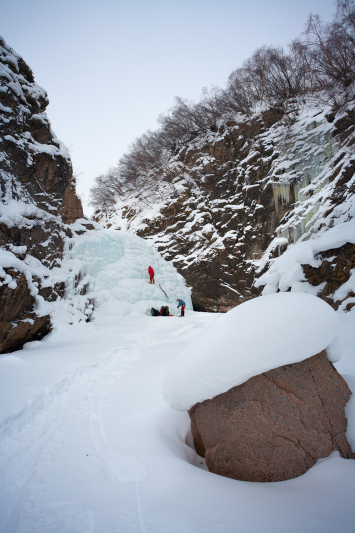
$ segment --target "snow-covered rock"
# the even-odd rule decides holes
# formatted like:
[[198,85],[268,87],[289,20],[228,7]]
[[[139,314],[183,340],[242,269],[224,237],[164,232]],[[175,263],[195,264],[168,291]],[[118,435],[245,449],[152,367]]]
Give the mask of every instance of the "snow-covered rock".
[[187,410],[197,403],[217,396],[259,374],[284,365],[300,362],[319,353],[330,345],[338,333],[339,321],[335,311],[327,304],[320,299],[308,294],[287,292],[267,295],[253,299],[235,308],[219,318],[213,328],[198,337],[185,347],[169,368],[163,383],[164,398],[175,410]]
[[282,255],[274,260],[268,270],[256,280],[255,286],[263,288],[262,294],[269,294],[279,291],[298,291],[318,295],[337,308],[342,302],[342,309],[348,309],[355,304],[355,279],[354,271],[355,267],[355,219],[351,219],[323,232],[312,235],[310,239],[290,245]]
[[344,458],[354,460],[355,456],[346,437],[347,421],[345,414],[345,407],[352,393],[346,382],[329,361],[325,351],[298,363],[288,364],[260,374],[214,398],[197,404],[189,411],[195,448],[199,455],[205,458],[209,470],[217,474],[245,481],[270,482],[291,479],[302,475],[320,459],[327,457],[335,450]]

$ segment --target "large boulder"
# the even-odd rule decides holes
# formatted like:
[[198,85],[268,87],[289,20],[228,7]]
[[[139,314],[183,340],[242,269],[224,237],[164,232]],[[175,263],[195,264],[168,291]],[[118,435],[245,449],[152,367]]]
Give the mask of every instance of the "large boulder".
[[239,480],[265,482],[286,480],[302,475],[319,459],[326,457],[334,450],[338,450],[343,458],[355,458],[345,435],[347,424],[344,408],[351,394],[347,384],[327,358],[325,350],[318,354],[295,364],[288,364],[260,374],[218,396],[194,405],[189,411],[192,424],[192,433],[196,451],[200,456],[205,457],[208,468],[211,472]]

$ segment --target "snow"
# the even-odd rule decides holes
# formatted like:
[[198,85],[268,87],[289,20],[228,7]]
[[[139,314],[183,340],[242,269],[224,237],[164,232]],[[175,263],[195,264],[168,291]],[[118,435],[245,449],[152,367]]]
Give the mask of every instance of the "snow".
[[38,290],[36,286],[32,280],[32,275],[36,275],[40,272],[37,267],[40,265],[42,272],[48,270],[38,261],[31,258],[26,262],[20,260],[11,252],[1,249],[0,250],[0,277],[4,281],[0,281],[0,285],[7,284],[10,288],[15,289],[17,285],[16,282],[2,269],[12,267],[17,270],[24,273],[31,293],[34,297],[38,294]]
[[[228,479],[208,472],[203,461],[192,448],[188,413],[173,410],[162,400],[162,380],[167,368],[191,342],[217,326],[221,315],[191,312],[185,319],[108,315],[73,327],[64,324],[42,341],[27,344],[23,350],[0,357],[0,532],[5,533],[236,533],[278,532],[297,533],[351,533],[355,517],[353,497],[355,461],[342,459],[336,452],[319,462],[304,475],[296,479],[278,483],[250,483]],[[340,363],[347,374],[355,375],[353,348],[355,340],[355,312],[342,315],[342,335],[345,350]]]
[[59,217],[57,217],[39,208],[32,203],[19,200],[9,199],[5,199],[0,205],[0,222],[5,224],[10,228],[15,226],[20,227],[25,227],[30,228],[38,224],[38,218],[42,221],[60,221]]
[[217,396],[261,373],[280,366],[299,362],[320,352],[329,346],[336,336],[339,328],[339,320],[336,313],[328,304],[316,297],[301,293],[279,293],[252,299],[238,306],[222,316],[211,328],[188,345],[179,355],[168,370],[163,383],[164,399],[176,410],[187,410],[197,403]]
[[[353,495],[355,461],[341,459],[336,451],[299,478],[281,483],[263,484],[236,481],[209,473],[203,459],[193,450],[188,412],[174,410],[164,401],[162,390],[164,377],[196,343],[200,346],[239,310],[240,316],[233,328],[254,330],[257,319],[254,309],[261,305],[263,322],[271,326],[274,350],[279,354],[284,340],[297,345],[303,358],[309,356],[308,349],[319,351],[335,337],[331,345],[333,358],[343,354],[337,365],[351,386],[355,387],[355,363],[353,353],[355,338],[355,312],[339,313],[341,328],[337,335],[337,314],[322,301],[306,294],[287,293],[265,296],[246,303],[225,315],[187,312],[186,318],[145,316],[144,311],[153,304],[175,304],[174,297],[182,297],[190,306],[189,291],[182,277],[142,239],[122,231],[97,229],[69,239],[62,265],[49,271],[27,255],[25,263],[10,252],[2,252],[3,262],[36,271],[48,284],[68,278],[68,299],[49,303],[37,296],[38,312],[51,312],[55,328],[44,340],[29,343],[20,351],[0,356],[0,533],[7,533],[218,533],[234,533],[239,526],[244,533],[264,532],[286,531],[290,533],[349,533],[355,518]],[[355,406],[352,399],[347,406],[349,441],[355,442]],[[155,269],[156,279],[168,294],[168,301],[157,285],[149,285],[146,269],[149,264]],[[97,300],[91,322],[85,322],[84,303],[91,297]],[[285,305],[280,309],[274,301],[292,302],[292,314],[285,313]],[[243,336],[233,342],[233,350],[242,347]],[[83,231],[84,225],[79,221],[72,229]],[[314,335],[306,338],[311,326],[310,313]],[[81,294],[84,284],[88,285],[87,294]],[[298,334],[300,327],[304,333],[301,340]]]
[[[347,243],[355,243],[355,219],[351,219],[350,221],[339,224],[332,228],[325,231],[323,234],[314,236],[308,240],[298,242],[289,246],[285,252],[279,257],[275,259],[266,273],[256,280],[255,286],[259,287],[264,285],[263,294],[268,294],[278,291],[286,291],[290,289],[294,291],[310,292],[316,294],[322,287],[314,287],[307,283],[301,264],[309,264],[314,267],[319,267],[322,261],[316,258],[318,253],[340,247]],[[346,297],[348,292],[355,291],[355,276],[352,274],[350,278],[334,295],[335,301],[341,300]],[[265,259],[261,259],[261,268],[265,263]]]

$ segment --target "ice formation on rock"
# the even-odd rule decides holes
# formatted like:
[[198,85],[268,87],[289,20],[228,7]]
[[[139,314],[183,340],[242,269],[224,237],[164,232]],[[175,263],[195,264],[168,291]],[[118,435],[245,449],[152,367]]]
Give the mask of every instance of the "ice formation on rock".
[[[96,315],[101,313],[125,315],[135,311],[141,313],[152,307],[160,309],[161,305],[168,305],[172,314],[178,314],[176,307],[176,299],[181,298],[187,303],[187,309],[192,310],[190,291],[186,286],[184,278],[178,273],[171,263],[166,262],[144,239],[123,231],[99,229],[95,231],[91,231],[68,240],[65,255],[66,268],[70,271],[66,289],[68,299],[72,300],[73,306],[79,308],[87,314],[91,312],[90,305],[85,309],[85,303],[92,300],[94,304]],[[149,276],[147,270],[149,265],[153,267],[155,274],[155,285],[149,284]]]

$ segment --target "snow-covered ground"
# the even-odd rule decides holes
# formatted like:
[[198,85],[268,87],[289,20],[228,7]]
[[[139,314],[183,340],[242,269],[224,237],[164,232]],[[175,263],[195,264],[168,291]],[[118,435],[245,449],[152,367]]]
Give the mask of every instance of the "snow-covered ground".
[[[60,268],[51,270],[53,279],[67,279],[67,300],[48,303],[42,302],[46,312],[51,312],[55,328],[44,340],[26,344],[22,351],[0,356],[0,533],[236,533],[283,532],[292,533],[352,533],[355,516],[353,492],[355,484],[355,461],[342,459],[337,452],[318,463],[301,478],[279,483],[260,484],[237,481],[209,473],[204,462],[193,450],[189,417],[186,411],[175,411],[163,398],[163,379],[180,354],[190,352],[199,335],[207,350],[214,344],[209,339],[212,332],[220,329],[216,322],[228,323],[228,315],[191,312],[190,292],[183,278],[145,241],[134,235],[99,228],[69,240],[65,257]],[[342,325],[343,358],[336,364],[355,391],[355,308],[349,313],[338,312]],[[146,316],[146,308],[169,304],[171,313],[177,315],[176,300],[181,296],[188,304],[185,318]],[[348,437],[355,448],[355,401],[350,400],[346,413],[352,421]],[[84,321],[87,302],[96,300],[91,322]],[[149,285],[147,270],[150,263],[156,271],[156,286]],[[283,317],[283,328],[300,329],[292,318]],[[313,299],[318,306],[327,305],[314,297],[302,294],[299,299]],[[245,303],[230,314],[237,313],[256,304]],[[260,299],[264,303],[280,297],[270,294]],[[282,295],[296,301],[297,295]],[[160,282],[168,296],[159,288]]]
[[[194,338],[207,332],[220,315],[188,311],[186,318],[109,314],[99,313],[94,321],[73,326],[63,324],[42,341],[29,343],[22,351],[0,356],[0,533],[196,533],[258,533],[262,532],[303,533],[352,533],[355,520],[354,493],[355,481],[355,461],[342,459],[336,452],[313,467],[304,475],[294,480],[266,484],[236,481],[210,473],[191,447],[188,413],[175,411],[163,401],[162,384],[165,371],[180,351]],[[343,358],[336,364],[339,370],[355,381],[355,310],[342,317]]]

